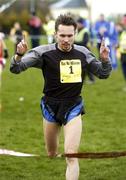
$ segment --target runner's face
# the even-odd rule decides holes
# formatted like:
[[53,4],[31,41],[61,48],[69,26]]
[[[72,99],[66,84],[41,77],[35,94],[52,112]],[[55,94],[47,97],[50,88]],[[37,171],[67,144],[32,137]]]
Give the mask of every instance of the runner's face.
[[72,46],[74,42],[75,32],[74,26],[59,25],[58,28],[58,30],[55,35],[57,43],[58,43],[58,48],[63,51],[67,51],[66,52],[71,50]]

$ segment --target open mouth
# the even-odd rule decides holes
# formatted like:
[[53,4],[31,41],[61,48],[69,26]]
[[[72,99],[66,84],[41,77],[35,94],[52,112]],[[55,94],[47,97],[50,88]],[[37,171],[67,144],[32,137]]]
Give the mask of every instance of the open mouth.
[[69,48],[71,46],[68,44],[63,44],[64,49],[65,48]]

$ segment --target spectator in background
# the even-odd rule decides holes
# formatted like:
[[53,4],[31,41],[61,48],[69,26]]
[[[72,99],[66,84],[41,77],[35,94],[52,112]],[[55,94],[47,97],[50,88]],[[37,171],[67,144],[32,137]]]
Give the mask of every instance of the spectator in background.
[[114,71],[115,70],[118,68],[117,55],[117,49],[119,41],[118,43],[119,39],[118,38],[118,32],[115,25],[114,21],[110,19],[109,22],[110,26],[109,24],[109,33],[110,45],[109,43],[110,51],[110,55],[112,63],[112,67]]
[[13,27],[10,32],[10,37],[13,42],[14,42],[15,46],[14,50],[15,48],[15,51],[16,53],[17,45],[22,39],[23,38],[23,34],[21,26],[19,22],[15,22]]
[[117,22],[116,25],[116,29],[118,33],[118,36],[120,36],[120,34],[121,34],[123,30],[122,23],[121,22]]
[[93,36],[96,36],[97,46],[98,52],[99,54],[100,45],[101,47],[101,42],[104,36],[105,41],[105,45],[109,46],[110,45],[109,32],[109,28],[110,26],[108,21],[106,20],[105,19],[105,18],[103,14],[102,13],[99,17],[98,21],[96,21],[96,24],[95,22],[93,29],[94,27],[94,31],[95,35]]
[[77,21],[77,33],[75,37],[75,44],[79,45],[84,46],[89,49],[89,31],[84,25],[84,19],[80,17]]
[[30,27],[30,32],[31,40],[32,48],[36,47],[40,45],[40,36],[42,32],[42,24],[41,20],[38,16],[37,17],[35,12],[32,12],[31,15],[31,17],[29,21],[28,20],[29,29]]
[[116,29],[115,23],[111,20],[109,21],[105,20],[105,18],[103,14],[101,14],[98,21],[97,20],[94,26],[94,31],[96,36],[97,42],[97,48],[99,53],[99,50],[101,43],[102,38],[104,37],[105,41],[105,45],[109,47],[110,51],[110,55],[112,63],[112,66],[113,70],[116,70],[118,66],[117,62],[116,49],[118,45],[118,33]]
[[[121,63],[122,71],[125,81],[125,83],[126,83],[126,15],[124,15],[122,19],[122,26],[123,28],[121,34],[120,33],[119,47],[120,52],[121,56]],[[125,88],[124,86],[123,90],[126,91],[126,85],[126,84],[125,84]]]
[[54,42],[54,38],[55,24],[55,20],[54,22],[53,18],[48,18],[47,16],[47,23],[43,24],[43,27],[46,32],[48,44],[49,44]]
[[123,26],[124,28],[126,25],[126,14],[124,14],[122,18],[121,23]]
[[[75,44],[83,46],[89,49],[90,47],[90,34],[89,30],[86,26],[85,21],[86,20],[80,17],[77,21],[77,31],[78,31],[75,37]],[[90,72],[85,70],[84,75],[84,82],[86,78],[87,75],[89,79],[88,83],[89,82],[90,83],[94,83],[95,79],[94,80],[94,75]]]
[[0,89],[1,87],[1,81],[3,68],[5,67],[6,59],[7,57],[8,59],[8,51],[6,45],[4,41],[4,37],[5,37],[4,33],[0,32]]

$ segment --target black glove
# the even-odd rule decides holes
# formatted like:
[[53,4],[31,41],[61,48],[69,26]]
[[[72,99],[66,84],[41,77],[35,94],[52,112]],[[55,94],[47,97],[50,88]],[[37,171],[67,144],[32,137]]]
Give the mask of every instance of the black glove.
[[8,50],[6,49],[4,49],[4,58],[8,58],[9,57]]

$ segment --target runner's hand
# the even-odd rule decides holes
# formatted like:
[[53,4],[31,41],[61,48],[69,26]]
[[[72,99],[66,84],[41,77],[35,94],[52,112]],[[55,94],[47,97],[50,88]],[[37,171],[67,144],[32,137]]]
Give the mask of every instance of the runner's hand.
[[105,41],[103,37],[101,44],[100,51],[100,59],[104,62],[108,61],[109,57],[109,55],[110,49],[106,46],[105,45]]
[[28,49],[28,45],[26,41],[25,36],[23,34],[23,39],[21,41],[17,46],[17,54],[19,54],[24,55]]

